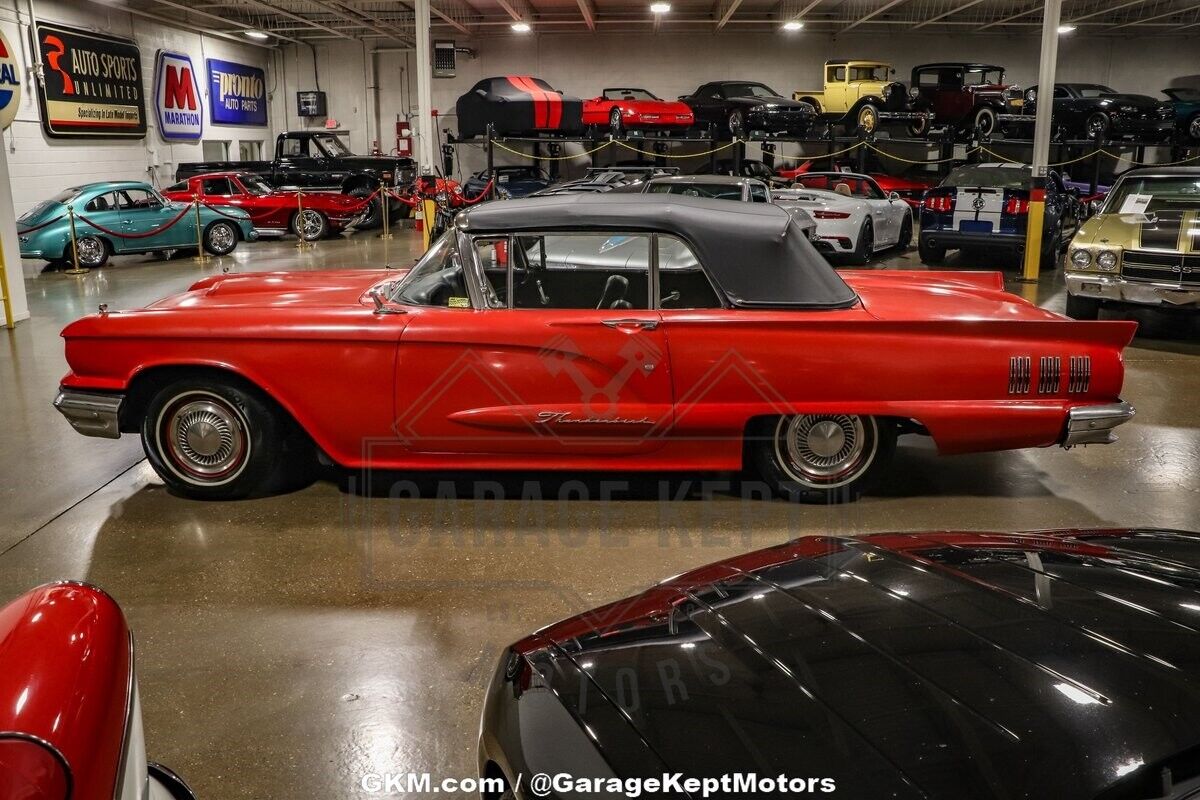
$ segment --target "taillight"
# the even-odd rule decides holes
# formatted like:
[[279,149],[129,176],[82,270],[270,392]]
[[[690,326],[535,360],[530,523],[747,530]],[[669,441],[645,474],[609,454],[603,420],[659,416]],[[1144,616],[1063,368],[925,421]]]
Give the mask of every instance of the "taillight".
[[931,211],[944,213],[953,211],[955,206],[955,198],[950,195],[933,195],[926,196],[923,202],[924,208]]
[[1023,215],[1028,213],[1029,209],[1029,200],[1018,196],[1011,196],[1007,201],[1003,212],[1008,215]]
[[813,217],[817,219],[847,219],[851,216],[850,213],[832,211],[822,210],[813,211]]

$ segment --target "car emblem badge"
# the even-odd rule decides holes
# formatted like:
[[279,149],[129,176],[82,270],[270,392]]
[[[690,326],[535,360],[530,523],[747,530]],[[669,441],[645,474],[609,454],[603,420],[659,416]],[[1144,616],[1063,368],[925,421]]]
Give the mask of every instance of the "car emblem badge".
[[984,209],[985,203],[984,198],[980,195],[973,200],[972,205],[975,211],[980,211]]

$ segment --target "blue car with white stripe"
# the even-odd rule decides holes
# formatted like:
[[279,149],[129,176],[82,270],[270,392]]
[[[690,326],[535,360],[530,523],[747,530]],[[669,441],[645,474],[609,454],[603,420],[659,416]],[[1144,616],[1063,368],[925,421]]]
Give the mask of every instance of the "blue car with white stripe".
[[[957,167],[937,186],[926,192],[920,211],[919,253],[923,262],[934,265],[943,261],[948,250],[998,252],[1007,257],[1024,257],[1030,203],[1032,170],[1029,165],[1010,163],[977,163]],[[1042,239],[1040,245],[1041,263],[1044,268],[1052,268],[1077,229],[1084,214],[1077,191],[1066,186],[1061,175],[1053,171],[1048,174]],[[983,266],[994,266],[993,261]]]

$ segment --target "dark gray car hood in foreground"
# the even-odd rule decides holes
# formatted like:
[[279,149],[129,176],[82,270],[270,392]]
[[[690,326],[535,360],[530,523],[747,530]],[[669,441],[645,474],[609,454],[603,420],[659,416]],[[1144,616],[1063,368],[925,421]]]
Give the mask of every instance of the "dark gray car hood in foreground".
[[1180,798],[1180,784],[1200,772],[1200,535],[1172,531],[1117,530],[1007,534],[945,533],[805,538],[698,569],[633,597],[549,627],[514,646],[508,671],[519,693],[549,689],[618,776],[655,775],[667,770],[701,778],[735,772],[834,778],[842,798],[1025,798],[1110,800],[1158,797],[1166,766]]

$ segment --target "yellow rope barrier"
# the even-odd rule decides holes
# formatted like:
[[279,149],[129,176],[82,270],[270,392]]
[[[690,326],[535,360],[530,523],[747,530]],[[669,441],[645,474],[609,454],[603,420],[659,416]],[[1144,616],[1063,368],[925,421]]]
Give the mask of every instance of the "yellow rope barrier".
[[[891,154],[867,142],[862,143],[871,150],[882,156],[902,163],[913,164],[938,164],[961,160],[960,156],[931,160],[912,160]],[[981,148],[973,148],[966,151],[965,155],[969,155]]]
[[848,147],[829,153],[819,153],[808,155],[799,155],[795,156],[779,154],[775,154],[775,159],[780,159],[794,161],[803,161],[805,160],[818,161],[845,154],[853,151],[864,145],[864,142],[858,142]]
[[[594,148],[575,154],[560,156],[538,156],[538,159],[550,161],[563,161],[598,152],[604,149],[614,143],[611,139]],[[508,147],[496,140],[491,143],[495,147],[510,153],[516,155],[526,158],[534,158],[532,154],[528,153]]]
[[1119,162],[1123,160],[1128,161],[1131,165],[1140,166],[1149,166],[1158,167],[1173,166],[1192,162],[1200,160],[1200,155],[1194,156],[1190,158],[1172,162],[1141,162],[1118,155],[1105,150],[1100,150],[1105,154],[1113,158]]
[[724,145],[703,152],[678,155],[674,155],[662,154],[637,148],[625,142],[617,140],[613,140],[610,142],[631,151],[645,155],[670,159],[680,159],[695,158],[707,156],[726,150],[738,143],[738,140],[734,140]]

